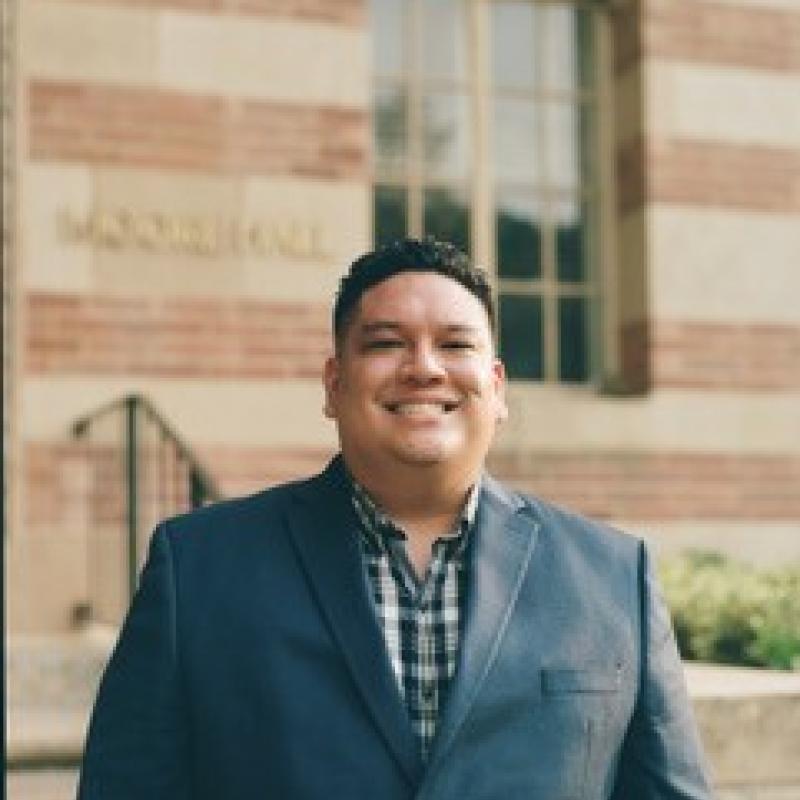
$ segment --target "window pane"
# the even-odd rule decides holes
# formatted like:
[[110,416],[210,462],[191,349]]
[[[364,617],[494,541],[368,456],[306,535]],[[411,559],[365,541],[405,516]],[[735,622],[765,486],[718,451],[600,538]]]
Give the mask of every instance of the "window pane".
[[467,253],[470,252],[470,235],[468,195],[465,191],[461,197],[453,191],[448,189],[426,189],[424,196],[424,233],[452,243]]
[[500,353],[509,377],[515,379],[541,380],[543,376],[543,335],[542,302],[540,297],[528,296],[501,295],[499,308],[500,324]]
[[497,98],[493,104],[492,153],[496,179],[501,181],[531,183],[541,179],[537,127],[537,108],[531,101]]
[[559,379],[566,382],[586,382],[588,378],[588,326],[587,303],[586,298],[563,297],[558,299],[559,323]]
[[496,88],[533,89],[535,82],[535,8],[532,4],[515,2],[495,2],[490,4],[491,25],[492,80]]
[[548,157],[547,164],[548,184],[553,187],[564,189],[575,189],[579,185],[582,175],[581,163],[582,157],[581,115],[577,104],[569,102],[549,102],[540,106],[544,115]]
[[384,87],[376,90],[373,125],[375,141],[374,147],[376,162],[377,173],[405,173],[407,153],[407,108],[405,91],[400,88]]
[[543,39],[543,66],[544,80],[548,89],[572,93],[577,92],[589,84],[591,73],[590,65],[592,60],[591,45],[591,32],[589,12],[566,5],[554,4],[540,8],[542,24],[546,27]]
[[405,14],[407,3],[403,0],[371,0],[370,8],[371,16],[373,51],[373,68],[375,73],[383,76],[388,75],[397,76],[403,72],[404,60],[406,20]]
[[560,203],[554,206],[554,218],[556,237],[557,279],[562,282],[584,282],[588,280],[588,271],[586,261],[587,250],[586,243],[588,228],[585,212],[585,206],[577,201]]
[[577,11],[576,30],[575,30],[578,64],[577,69],[579,84],[583,90],[591,90],[595,85],[595,79],[594,68],[595,60],[592,13],[584,9]]
[[374,219],[375,243],[376,247],[394,240],[404,238],[407,234],[407,204],[406,191],[404,187],[376,186],[374,196]]
[[465,11],[466,5],[462,0],[425,0],[421,5],[423,16],[422,24],[423,32],[423,68],[425,76],[431,78],[443,78],[462,81],[466,79],[467,73],[466,57],[467,52]]
[[500,278],[519,279],[537,279],[541,277],[541,203],[535,197],[518,193],[498,192],[496,213],[497,257],[498,274]]
[[423,99],[423,146],[426,172],[430,176],[443,179],[458,180],[466,178],[470,170],[470,135],[471,124],[468,98],[463,95],[439,93],[429,93]]

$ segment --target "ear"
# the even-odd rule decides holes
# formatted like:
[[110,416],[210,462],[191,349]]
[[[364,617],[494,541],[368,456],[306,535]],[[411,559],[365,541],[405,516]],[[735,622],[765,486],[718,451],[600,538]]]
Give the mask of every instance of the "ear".
[[502,422],[506,420],[509,414],[506,399],[506,377],[504,365],[499,359],[495,359],[492,368],[495,393],[496,415],[497,422]]
[[328,358],[325,362],[323,380],[325,391],[325,403],[323,407],[323,413],[328,419],[336,419],[336,399],[339,383],[339,365],[337,357],[334,355]]

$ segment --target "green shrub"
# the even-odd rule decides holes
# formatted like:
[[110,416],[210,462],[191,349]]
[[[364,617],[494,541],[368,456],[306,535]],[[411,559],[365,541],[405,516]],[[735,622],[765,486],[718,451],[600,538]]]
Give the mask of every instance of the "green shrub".
[[767,572],[729,559],[718,554],[701,551],[689,551],[683,556],[665,559],[660,566],[660,575],[672,616],[679,648],[684,659],[737,665],[769,667],[779,669],[800,669],[800,565]]

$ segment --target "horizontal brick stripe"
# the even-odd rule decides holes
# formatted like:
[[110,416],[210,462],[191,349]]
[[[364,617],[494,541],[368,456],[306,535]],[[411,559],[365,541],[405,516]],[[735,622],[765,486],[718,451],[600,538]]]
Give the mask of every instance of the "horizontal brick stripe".
[[[25,447],[25,523],[43,530],[72,525],[89,525],[94,531],[118,537],[123,535],[126,517],[125,454],[122,448],[123,418],[105,417],[84,440],[58,443],[28,442]],[[213,446],[193,448],[195,455],[227,498],[247,494],[275,484],[314,474],[323,468],[334,452],[321,449],[289,449]],[[140,424],[139,479],[140,506],[139,515],[142,533],[149,530],[162,519],[190,509],[187,462],[177,458],[173,447],[156,439],[143,420]]]
[[655,386],[709,389],[753,389],[776,390],[800,388],[800,326],[760,325],[733,325],[709,323],[656,322],[648,324],[637,323],[626,326],[622,334],[623,369],[631,384],[640,388],[648,384]]
[[492,471],[517,486],[594,517],[646,521],[694,519],[737,520],[800,520],[800,458],[685,454],[590,453],[575,455],[536,453],[522,456],[495,455],[491,461]]
[[227,13],[270,16],[276,16],[357,26],[364,26],[366,18],[366,8],[364,0],[81,0],[82,3],[91,2],[104,5],[117,5],[209,13]]
[[360,179],[365,176],[368,150],[368,115],[364,110],[338,107],[325,107],[186,94],[141,87],[102,86],[98,84],[36,80],[29,83],[30,155],[32,159],[137,167],[169,168],[229,174],[277,174],[339,179]]
[[[575,454],[529,452],[518,454],[495,453],[489,460],[492,473],[523,490],[597,518],[647,522],[691,520],[772,521],[800,521],[800,458],[759,455],[742,456],[714,454],[600,452]],[[118,478],[122,473],[122,456],[105,445],[29,443],[26,448],[26,510],[29,523],[55,525],[77,519],[76,508],[88,502],[87,521],[113,533],[123,521],[124,501]],[[195,448],[204,464],[229,496],[252,492],[283,481],[307,476],[322,468],[332,453],[321,449],[289,449],[212,446]],[[166,469],[147,478],[143,475],[143,517],[150,526],[160,514],[174,513],[175,508],[166,503],[171,477]],[[88,469],[85,493],[75,493],[75,472],[83,467]]]
[[790,213],[800,211],[800,147],[793,149],[757,146],[732,145],[720,142],[681,140],[644,142],[640,140],[626,144],[618,153],[619,194],[621,210],[629,211],[648,203],[659,202],[710,207],[725,207],[761,211]]
[[28,296],[25,341],[25,366],[29,373],[113,375],[148,375],[175,378],[320,379],[323,361],[330,348],[328,312],[324,306],[299,303],[176,299],[155,300],[33,293]]
[[748,7],[697,0],[643,0],[641,47],[645,58],[659,58],[710,63],[793,72],[800,72],[800,7],[797,12],[774,9]]
[[212,446],[199,446],[197,450],[204,463],[219,480],[227,497],[257,492],[264,487],[309,476],[323,469],[328,460],[334,455],[334,451],[325,449],[255,448],[246,448],[235,446],[216,445]]
[[118,528],[125,516],[126,506],[124,492],[125,464],[122,450],[119,444],[123,428],[121,423],[113,433],[108,423],[103,425],[106,439],[111,438],[114,444],[68,442],[64,443],[27,443],[24,450],[25,523],[32,526],[55,526],[67,524],[88,524],[92,526]]

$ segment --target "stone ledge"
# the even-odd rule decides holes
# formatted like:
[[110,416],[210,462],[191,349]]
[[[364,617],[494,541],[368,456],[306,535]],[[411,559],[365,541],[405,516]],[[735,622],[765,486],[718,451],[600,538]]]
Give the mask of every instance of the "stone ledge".
[[731,800],[800,798],[800,673],[736,668],[712,665],[686,664],[687,681],[701,735],[718,787],[736,792],[724,795]]
[[[699,726],[721,800],[793,800],[800,797],[800,674],[690,663],[686,665],[687,682]],[[92,628],[80,633],[65,636],[13,638],[8,647],[7,680],[8,715],[6,720],[7,762],[11,768],[29,765],[59,765],[79,763],[96,686],[116,636],[115,629]]]

